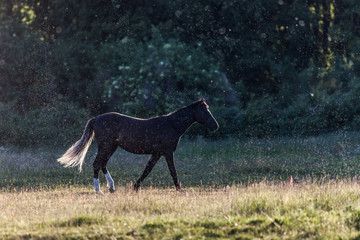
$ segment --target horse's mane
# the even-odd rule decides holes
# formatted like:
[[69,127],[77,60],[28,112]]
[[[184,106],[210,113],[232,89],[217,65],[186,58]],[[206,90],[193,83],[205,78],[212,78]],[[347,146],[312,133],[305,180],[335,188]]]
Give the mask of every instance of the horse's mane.
[[208,104],[205,102],[205,98],[200,98],[200,99],[186,106],[180,108],[174,111],[167,114],[166,116],[168,116],[180,111],[188,109],[193,107],[201,103],[205,104],[206,107],[209,108]]

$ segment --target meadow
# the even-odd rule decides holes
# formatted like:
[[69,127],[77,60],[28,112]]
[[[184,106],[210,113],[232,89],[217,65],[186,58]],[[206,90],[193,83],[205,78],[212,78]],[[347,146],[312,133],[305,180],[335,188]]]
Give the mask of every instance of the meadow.
[[8,146],[0,147],[0,239],[210,239],[360,239],[360,190],[358,175],[360,167],[360,140],[358,132],[339,132],[318,136],[297,138],[293,137],[270,139],[240,139],[207,140],[200,138],[195,140],[183,139],[175,155],[178,175],[187,194],[182,194],[175,191],[165,162],[162,158],[144,183],[140,192],[136,193],[132,190],[132,184],[140,175],[146,164],[148,156],[134,155],[118,150],[112,158],[108,166],[116,184],[116,192],[112,195],[107,191],[104,176],[99,176],[105,196],[96,195],[92,190],[92,163],[97,145],[93,144],[86,158],[84,169],[80,174],[76,169],[65,169],[55,161],[67,147],[45,146],[27,149]]

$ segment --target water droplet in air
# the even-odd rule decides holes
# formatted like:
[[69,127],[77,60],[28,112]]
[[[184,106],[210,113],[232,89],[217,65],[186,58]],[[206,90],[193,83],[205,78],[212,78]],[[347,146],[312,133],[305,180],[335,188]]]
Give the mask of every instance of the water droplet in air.
[[175,16],[179,18],[182,14],[183,13],[179,10],[178,9],[175,13]]
[[60,34],[62,32],[62,28],[60,27],[56,27],[55,32],[56,30],[56,33]]

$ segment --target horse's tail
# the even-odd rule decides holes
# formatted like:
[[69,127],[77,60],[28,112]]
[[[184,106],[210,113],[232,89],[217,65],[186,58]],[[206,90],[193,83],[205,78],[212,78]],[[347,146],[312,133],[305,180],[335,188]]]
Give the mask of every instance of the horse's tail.
[[72,167],[79,166],[79,171],[81,171],[85,156],[91,143],[94,136],[93,128],[93,124],[95,120],[95,118],[88,120],[84,132],[80,140],[79,140],[66,151],[57,161],[62,164],[66,167]]

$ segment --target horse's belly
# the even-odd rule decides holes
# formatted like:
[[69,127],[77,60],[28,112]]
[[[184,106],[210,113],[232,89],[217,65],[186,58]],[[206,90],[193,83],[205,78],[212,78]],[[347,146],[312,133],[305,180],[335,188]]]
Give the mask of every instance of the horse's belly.
[[137,139],[136,141],[128,138],[118,138],[117,141],[119,146],[123,149],[131,153],[138,154],[151,154],[161,152],[162,145],[159,141],[148,139]]

